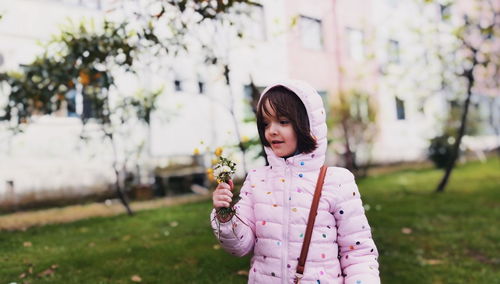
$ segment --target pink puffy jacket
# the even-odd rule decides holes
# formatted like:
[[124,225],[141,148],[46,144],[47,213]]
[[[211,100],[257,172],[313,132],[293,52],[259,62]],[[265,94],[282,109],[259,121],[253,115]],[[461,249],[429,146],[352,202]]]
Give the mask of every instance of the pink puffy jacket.
[[[214,217],[214,209],[211,215],[212,227],[223,248],[233,255],[240,256],[253,252],[248,283],[293,283],[306,228],[309,211],[320,167],[325,163],[327,127],[325,121],[325,112],[321,98],[311,86],[299,81],[292,81],[269,86],[262,94],[274,86],[281,85],[296,93],[303,102],[308,114],[312,133],[317,140],[318,147],[314,152],[307,154],[299,154],[285,160],[275,155],[269,147],[265,148],[270,165],[250,171],[241,189],[241,200],[236,204],[237,215],[244,223],[234,216],[230,222],[218,224]],[[377,258],[378,252],[371,235],[371,229],[368,223],[353,174],[344,168],[336,167],[329,167],[326,175],[307,259],[302,283],[350,283],[357,284],[380,283]]]

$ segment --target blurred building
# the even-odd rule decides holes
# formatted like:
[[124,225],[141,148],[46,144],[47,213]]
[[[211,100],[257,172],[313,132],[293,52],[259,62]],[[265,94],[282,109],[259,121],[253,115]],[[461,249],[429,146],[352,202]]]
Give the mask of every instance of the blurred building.
[[[137,158],[147,172],[157,165],[167,166],[173,158],[191,156],[195,148],[203,152],[216,147],[237,144],[237,134],[244,140],[258,135],[254,124],[241,122],[254,116],[248,103],[251,99],[251,82],[261,89],[275,81],[288,78],[301,79],[311,83],[319,92],[328,106],[342,90],[359,90],[370,95],[378,105],[377,133],[372,150],[358,149],[358,160],[386,163],[425,159],[429,139],[439,133],[438,127],[449,107],[447,96],[436,91],[441,83],[436,76],[442,69],[432,51],[441,48],[439,40],[413,33],[415,27],[427,28],[439,24],[440,14],[439,6],[424,9],[411,1],[377,0],[317,0],[313,5],[308,0],[263,0],[250,8],[250,16],[241,19],[246,34],[242,39],[234,36],[234,28],[222,25],[202,27],[192,30],[194,35],[213,45],[214,53],[230,67],[229,86],[220,67],[204,64],[203,50],[194,48],[188,56],[157,58],[145,56],[138,65],[139,75],[117,74],[115,94],[132,95],[140,89],[150,91],[165,87],[149,130],[142,128],[132,129],[124,142],[132,149],[146,143],[147,154]],[[34,200],[55,191],[76,195],[84,195],[91,191],[102,191],[113,178],[111,147],[98,139],[84,143],[79,138],[81,123],[77,117],[84,111],[80,102],[78,106],[55,117],[41,117],[23,133],[12,137],[3,125],[0,134],[0,201],[30,195]],[[134,21],[134,12],[150,10],[146,1],[95,0],[9,0],[0,2],[0,70],[16,70],[20,64],[28,63],[43,50],[36,42],[45,42],[71,19],[76,22],[83,18],[99,22],[106,18]],[[473,106],[485,117],[499,107],[498,99],[493,104],[479,95]],[[498,143],[491,128],[484,127],[476,145],[492,147]],[[335,143],[330,147],[329,163],[338,165],[343,148]],[[251,165],[262,164],[262,160],[253,161],[251,152],[245,160]],[[239,124],[236,131],[231,107]],[[359,106],[360,113],[367,107]]]

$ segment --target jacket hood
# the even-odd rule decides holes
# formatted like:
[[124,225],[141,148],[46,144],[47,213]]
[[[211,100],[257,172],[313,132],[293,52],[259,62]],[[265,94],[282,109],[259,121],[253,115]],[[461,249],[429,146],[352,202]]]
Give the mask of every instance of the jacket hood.
[[300,166],[306,170],[315,170],[319,168],[324,164],[327,145],[327,135],[326,114],[321,96],[317,92],[313,87],[302,81],[292,80],[278,82],[267,87],[261,94],[258,105],[259,105],[264,94],[265,94],[272,88],[278,86],[282,86],[288,89],[297,95],[304,105],[309,119],[310,130],[312,135],[316,140],[317,144],[317,148],[313,152],[305,154],[301,153],[291,157],[286,160],[274,154],[271,148],[267,146],[264,147],[268,158],[269,164],[274,167],[278,167],[288,165]]

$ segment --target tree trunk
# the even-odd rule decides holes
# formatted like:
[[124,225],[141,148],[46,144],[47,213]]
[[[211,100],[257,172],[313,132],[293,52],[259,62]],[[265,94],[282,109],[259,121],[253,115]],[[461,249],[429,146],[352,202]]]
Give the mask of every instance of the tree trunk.
[[352,171],[356,171],[357,167],[355,161],[354,154],[351,149],[348,134],[348,130],[347,121],[344,119],[341,124],[343,129],[345,142],[344,147],[345,145],[345,151],[343,155],[344,156],[344,160],[345,166],[348,170]]
[[116,165],[114,165],[114,170],[116,178],[115,184],[115,188],[118,196],[119,198],[126,210],[128,215],[130,216],[134,215],[134,214],[129,205],[129,203],[128,199],[124,193],[122,189],[121,182],[120,172],[119,171],[116,167]]
[[489,104],[490,108],[489,113],[489,122],[493,130],[494,130],[495,136],[498,142],[496,150],[497,155],[500,159],[500,125],[497,124],[499,123],[495,121],[495,113],[494,115],[495,107],[495,98],[491,98],[491,103]]
[[[453,170],[456,164],[459,153],[461,141],[465,133],[466,127],[467,118],[470,102],[472,94],[472,87],[474,83],[474,78],[473,72],[475,64],[473,64],[472,67],[464,72],[467,79],[468,84],[467,89],[467,96],[465,101],[461,118],[461,123],[453,148],[452,156],[446,168],[445,173],[436,189],[436,192],[443,192],[447,184]],[[475,53],[474,56],[475,59]]]
[[126,210],[129,216],[131,216],[134,214],[129,205],[129,202],[127,197],[123,191],[122,184],[122,179],[117,164],[117,155],[116,146],[114,142],[114,138],[112,133],[106,133],[106,135],[110,140],[112,146],[113,152],[113,168],[115,175],[116,179],[115,184],[115,189],[119,198]]

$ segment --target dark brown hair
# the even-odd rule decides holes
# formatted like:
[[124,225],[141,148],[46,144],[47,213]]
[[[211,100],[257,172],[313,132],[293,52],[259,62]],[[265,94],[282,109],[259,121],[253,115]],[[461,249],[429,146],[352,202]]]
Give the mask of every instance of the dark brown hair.
[[261,142],[264,146],[270,146],[268,142],[265,138],[265,132],[264,115],[270,116],[270,112],[266,107],[266,102],[269,101],[271,107],[278,117],[285,117],[290,120],[297,136],[297,150],[301,153],[309,153],[315,150],[317,146],[316,140],[311,136],[310,129],[309,120],[305,106],[298,96],[292,91],[282,86],[276,86],[268,90],[263,96],[257,108],[257,124],[259,135]]

